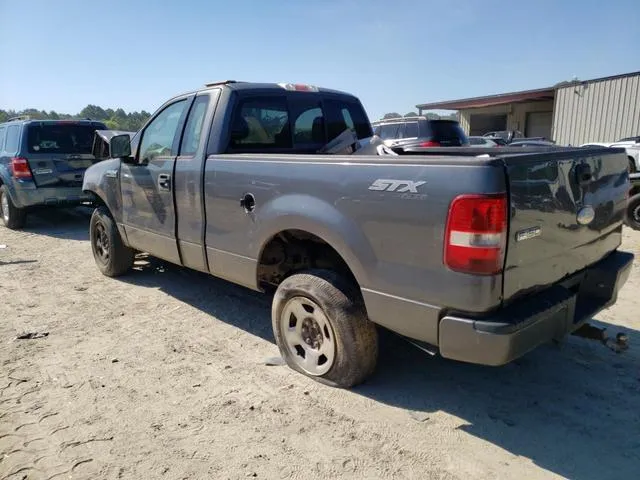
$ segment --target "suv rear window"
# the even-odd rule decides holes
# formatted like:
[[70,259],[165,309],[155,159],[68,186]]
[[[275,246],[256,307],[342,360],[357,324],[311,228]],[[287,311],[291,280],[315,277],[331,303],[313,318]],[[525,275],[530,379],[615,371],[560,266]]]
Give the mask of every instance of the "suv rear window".
[[433,120],[429,122],[433,141],[434,140],[441,143],[448,143],[463,144],[468,143],[467,137],[457,121],[445,120]]
[[28,149],[29,153],[84,154],[91,154],[94,137],[94,132],[98,129],[96,126],[77,124],[34,124],[27,127],[27,135]]

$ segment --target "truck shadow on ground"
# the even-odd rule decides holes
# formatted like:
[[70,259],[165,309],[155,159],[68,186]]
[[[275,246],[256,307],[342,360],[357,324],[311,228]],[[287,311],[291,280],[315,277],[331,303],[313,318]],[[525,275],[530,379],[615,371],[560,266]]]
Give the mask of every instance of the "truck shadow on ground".
[[[454,362],[427,355],[397,336],[386,331],[381,332],[379,370],[367,383],[354,389],[355,393],[388,405],[405,409],[413,420],[424,423],[427,436],[435,412],[445,412],[460,419],[458,429],[491,443],[515,456],[526,457],[540,467],[567,478],[583,480],[611,478],[636,478],[640,459],[640,356],[632,348],[640,343],[640,332],[600,322],[613,335],[621,331],[629,337],[630,350],[618,355],[598,342],[572,337],[560,346],[543,346],[519,360],[504,367],[492,368]],[[148,258],[133,273],[120,279],[133,284],[159,288],[167,294],[223,321],[271,342],[270,298],[206,275]]]
[[86,207],[77,207],[75,208],[45,208],[34,210],[28,214],[25,226],[21,231],[30,234],[34,234],[62,239],[85,241],[89,239],[89,225],[91,216],[93,209]]

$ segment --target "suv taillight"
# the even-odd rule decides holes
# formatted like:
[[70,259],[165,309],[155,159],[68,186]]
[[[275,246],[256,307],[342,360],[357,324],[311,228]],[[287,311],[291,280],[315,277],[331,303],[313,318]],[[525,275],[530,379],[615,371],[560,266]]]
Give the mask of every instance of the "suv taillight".
[[11,171],[14,178],[19,179],[32,179],[32,174],[28,162],[28,160],[24,158],[15,157],[11,159]]
[[439,142],[433,141],[428,141],[420,143],[420,147],[439,147],[441,146]]
[[492,275],[502,272],[507,233],[507,198],[505,193],[497,195],[462,195],[455,198],[450,205],[445,233],[444,264],[452,270],[467,273],[481,275]]

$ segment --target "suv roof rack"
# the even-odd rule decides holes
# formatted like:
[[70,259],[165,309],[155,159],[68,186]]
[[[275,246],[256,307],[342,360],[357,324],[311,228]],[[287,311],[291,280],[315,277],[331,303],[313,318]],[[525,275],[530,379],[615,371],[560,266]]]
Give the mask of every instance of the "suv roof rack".
[[31,117],[28,115],[18,115],[20,116],[10,117],[7,121],[9,122],[14,121],[18,121],[31,120]]
[[223,85],[237,83],[241,83],[235,80],[223,80],[221,81],[217,81],[205,84],[205,87],[211,87],[219,85]]
[[393,118],[381,119],[370,123],[374,124],[387,123],[393,122],[412,121],[423,119],[427,119],[426,116],[411,116],[409,117],[397,117]]

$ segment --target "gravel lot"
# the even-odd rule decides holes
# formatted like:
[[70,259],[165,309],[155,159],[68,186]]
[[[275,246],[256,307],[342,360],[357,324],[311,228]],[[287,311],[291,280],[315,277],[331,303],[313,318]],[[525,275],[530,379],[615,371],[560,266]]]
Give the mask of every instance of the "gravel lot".
[[[517,362],[502,368],[481,367],[432,358],[391,334],[382,335],[380,369],[368,383],[349,392],[322,386],[280,365],[267,365],[277,354],[270,327],[270,299],[216,279],[151,259],[139,262],[136,272],[117,280],[101,276],[94,264],[87,235],[89,213],[80,210],[42,213],[31,218],[24,232],[0,229],[0,351],[0,479],[89,478],[93,479],[380,478],[453,479],[546,478],[601,479],[637,478],[640,467],[640,268],[635,268],[616,305],[596,319],[612,333],[626,332],[631,349],[618,355],[597,342],[572,337],[560,346],[544,346]],[[626,229],[623,248],[640,252],[640,233]],[[15,339],[24,332],[49,332],[44,338]]]

